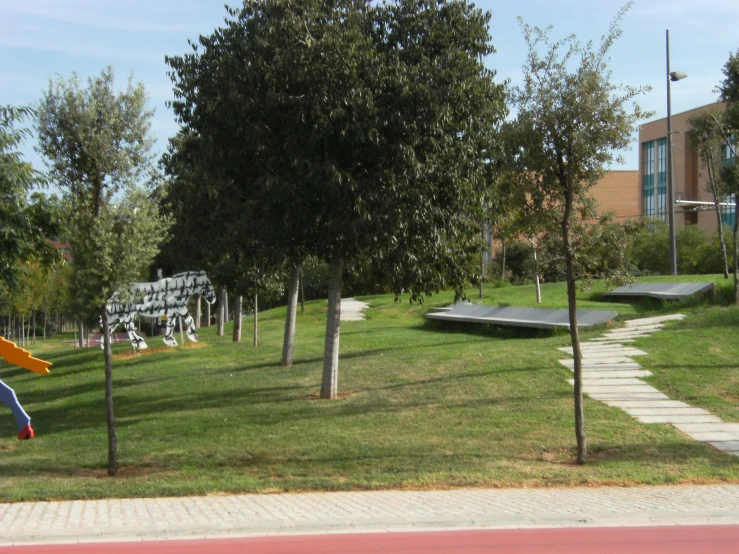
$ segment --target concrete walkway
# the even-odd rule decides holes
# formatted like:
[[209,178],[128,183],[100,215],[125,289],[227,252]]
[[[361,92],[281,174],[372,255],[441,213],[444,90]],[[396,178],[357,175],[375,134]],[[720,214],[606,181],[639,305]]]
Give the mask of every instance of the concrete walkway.
[[[684,433],[696,440],[710,443],[714,447],[730,455],[739,456],[739,423],[727,423],[703,409],[692,407],[684,402],[672,400],[664,394],[641,379],[653,375],[650,371],[644,369],[631,357],[648,355],[644,351],[625,345],[640,337],[645,337],[663,328],[666,321],[683,319],[683,314],[670,315],[626,321],[626,327],[607,332],[603,336],[581,344],[583,359],[583,392],[592,398],[625,411],[643,423],[664,423],[671,424]],[[559,361],[573,371],[573,359]],[[559,349],[572,355],[572,347]]]
[[677,525],[702,523],[739,524],[739,485],[705,485],[620,488],[518,489],[468,489],[437,491],[392,491],[221,496],[0,504],[0,546],[21,544],[178,538],[213,538],[217,537],[340,532],[448,529],[648,525]]
[[366,303],[352,298],[341,298],[341,308],[340,321],[361,321],[365,320],[364,314],[364,310],[370,306]]

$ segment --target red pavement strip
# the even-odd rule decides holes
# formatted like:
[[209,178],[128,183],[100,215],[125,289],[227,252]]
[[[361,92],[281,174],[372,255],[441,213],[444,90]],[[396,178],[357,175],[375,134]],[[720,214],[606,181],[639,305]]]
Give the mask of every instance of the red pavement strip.
[[560,528],[544,529],[402,532],[309,535],[305,536],[282,536],[201,540],[166,540],[158,541],[0,547],[0,552],[9,554],[130,553],[155,554],[278,554],[349,553],[353,554],[387,552],[398,553],[457,552],[471,554],[526,554],[530,553],[545,554],[611,554],[669,554],[701,553],[720,554],[739,552],[739,526],[704,525],[700,526],[673,526],[654,527]]

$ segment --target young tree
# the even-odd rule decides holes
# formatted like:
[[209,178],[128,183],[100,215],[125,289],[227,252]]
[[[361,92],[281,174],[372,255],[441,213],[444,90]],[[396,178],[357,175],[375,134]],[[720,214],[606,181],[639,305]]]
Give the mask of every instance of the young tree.
[[[460,290],[474,271],[478,251],[480,175],[484,165],[483,153],[505,113],[503,88],[492,83],[493,73],[485,69],[481,59],[492,51],[487,28],[489,17],[466,2],[400,0],[381,5],[367,0],[282,0],[271,2],[247,0],[241,10],[231,10],[227,26],[200,40],[193,54],[169,58],[177,98],[172,107],[186,130],[198,136],[208,153],[210,170],[225,178],[211,181],[211,194],[238,205],[262,248],[280,251],[292,268],[311,254],[324,259],[330,266],[329,298],[321,397],[337,397],[340,305],[344,269],[362,256],[385,270],[396,290],[410,290],[414,297],[449,286]],[[290,290],[296,290],[297,278],[292,278]]]
[[707,173],[708,181],[708,190],[713,196],[717,225],[724,263],[724,278],[728,279],[729,273],[727,253],[720,207],[723,188],[720,181],[722,136],[721,131],[717,123],[717,114],[708,112],[702,112],[690,117],[689,122],[691,127],[690,136],[690,145],[698,155]]
[[154,201],[136,185],[152,176],[150,122],[153,112],[146,109],[146,94],[143,84],[134,84],[131,78],[125,91],[115,93],[113,69],[109,67],[90,79],[84,88],[75,73],[68,80],[60,76],[51,82],[40,103],[38,120],[39,150],[47,159],[51,177],[63,191],[70,208],[65,217],[69,243],[74,257],[74,287],[87,308],[96,312],[102,321],[105,365],[105,396],[108,431],[108,473],[113,477],[117,471],[117,442],[113,404],[112,359],[106,303],[114,293],[139,276],[142,269],[150,264],[170,224],[160,215]]
[[556,210],[561,216],[560,223],[565,261],[570,330],[574,359],[574,391],[577,462],[582,465],[587,459],[582,390],[582,359],[577,322],[576,279],[574,254],[571,231],[578,202],[606,171],[607,165],[615,159],[615,151],[628,147],[636,122],[646,116],[635,103],[630,109],[627,103],[647,89],[614,84],[607,65],[609,50],[621,33],[619,22],[630,6],[626,5],[617,15],[596,49],[591,42],[583,45],[572,35],[554,42],[549,37],[550,28],[531,27],[519,20],[529,51],[522,85],[513,89],[512,100],[517,112],[516,121],[519,129],[516,155],[523,175],[527,178],[528,192],[541,214]]
[[739,306],[739,167],[737,149],[739,133],[739,49],[736,54],[731,54],[723,69],[725,78],[718,87],[720,99],[726,103],[726,109],[721,120],[717,120],[724,142],[727,155],[720,172],[724,187],[724,192],[728,195],[733,194],[735,199],[735,212],[737,216],[733,227],[734,257],[734,295],[735,303]]

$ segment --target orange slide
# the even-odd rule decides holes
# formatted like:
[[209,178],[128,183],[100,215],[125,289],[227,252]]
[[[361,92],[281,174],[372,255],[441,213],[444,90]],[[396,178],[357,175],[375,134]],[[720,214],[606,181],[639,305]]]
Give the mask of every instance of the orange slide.
[[19,347],[13,342],[7,340],[0,336],[0,356],[4,357],[8,363],[21,367],[39,374],[48,374],[51,363],[31,356],[31,353],[24,349]]

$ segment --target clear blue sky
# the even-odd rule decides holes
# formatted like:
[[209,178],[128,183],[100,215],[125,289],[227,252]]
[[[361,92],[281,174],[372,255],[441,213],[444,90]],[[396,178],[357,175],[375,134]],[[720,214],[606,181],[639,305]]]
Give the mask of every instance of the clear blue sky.
[[[38,101],[50,78],[57,72],[67,77],[74,70],[83,78],[98,73],[108,64],[114,67],[118,86],[123,87],[129,74],[145,84],[150,96],[150,106],[156,109],[153,127],[159,153],[166,148],[167,139],[177,131],[177,124],[164,103],[171,98],[171,86],[163,56],[188,52],[187,39],[195,39],[221,25],[226,14],[222,0],[0,0],[0,104],[28,105]],[[665,30],[670,29],[672,70],[686,71],[690,77],[672,86],[673,114],[718,100],[714,88],[722,78],[721,69],[731,53],[739,50],[739,0],[637,0],[622,23],[623,35],[610,53],[614,81],[634,85],[650,85],[653,90],[640,99],[641,107],[655,112],[654,118],[666,117]],[[623,2],[610,0],[484,1],[476,2],[479,7],[492,13],[491,34],[497,53],[487,60],[488,66],[498,71],[498,78],[519,82],[526,55],[525,44],[517,22],[519,14],[529,24],[541,26],[553,25],[553,38],[575,33],[582,41],[599,40]],[[632,150],[623,153],[627,163],[620,169],[637,169],[636,134]],[[28,160],[41,165],[29,142],[24,149]]]

